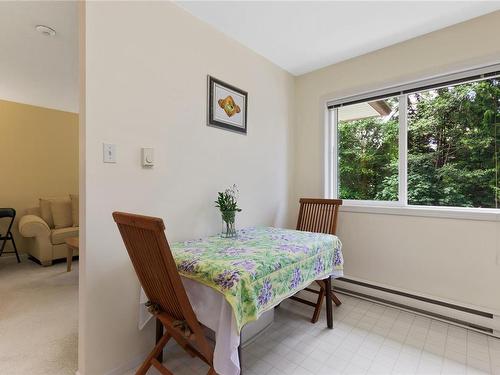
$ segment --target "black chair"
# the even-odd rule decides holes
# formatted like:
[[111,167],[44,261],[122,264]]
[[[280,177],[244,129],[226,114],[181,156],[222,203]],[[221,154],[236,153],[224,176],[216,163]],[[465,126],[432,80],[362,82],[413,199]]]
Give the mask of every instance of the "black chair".
[[[20,263],[20,259],[15,243],[11,230],[16,214],[15,209],[11,208],[0,208],[0,219],[5,218],[10,218],[10,223],[9,223],[7,231],[5,235],[0,234],[0,241],[4,241],[3,242],[0,248],[0,256],[3,254],[15,253],[18,263]],[[14,250],[15,251],[5,252],[4,253],[4,249],[7,241],[11,240]]]

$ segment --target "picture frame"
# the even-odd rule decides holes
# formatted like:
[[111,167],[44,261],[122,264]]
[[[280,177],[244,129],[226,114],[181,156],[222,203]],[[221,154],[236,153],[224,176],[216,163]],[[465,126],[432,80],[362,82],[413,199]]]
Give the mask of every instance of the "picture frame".
[[209,75],[208,76],[208,118],[207,125],[244,134],[247,134],[247,111],[248,93],[245,91]]

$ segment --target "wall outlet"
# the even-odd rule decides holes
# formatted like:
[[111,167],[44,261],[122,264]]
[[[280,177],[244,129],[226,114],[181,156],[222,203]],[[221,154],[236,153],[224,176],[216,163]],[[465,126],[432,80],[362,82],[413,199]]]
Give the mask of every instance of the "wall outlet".
[[103,162],[106,163],[116,163],[116,146],[115,144],[111,144],[103,143]]

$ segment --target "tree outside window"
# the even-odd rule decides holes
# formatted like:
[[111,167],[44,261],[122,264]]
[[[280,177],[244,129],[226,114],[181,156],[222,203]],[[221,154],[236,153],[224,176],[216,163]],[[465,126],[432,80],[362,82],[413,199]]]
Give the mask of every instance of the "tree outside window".
[[348,105],[339,108],[337,113],[338,155],[338,196],[343,199],[381,201],[398,201],[399,181],[399,163],[398,136],[402,118],[407,119],[408,133],[407,174],[407,191],[408,201],[402,204],[435,206],[499,208],[500,199],[499,186],[500,116],[500,79],[487,79],[479,81],[419,92],[401,96],[407,103],[407,112],[401,116],[397,97]]

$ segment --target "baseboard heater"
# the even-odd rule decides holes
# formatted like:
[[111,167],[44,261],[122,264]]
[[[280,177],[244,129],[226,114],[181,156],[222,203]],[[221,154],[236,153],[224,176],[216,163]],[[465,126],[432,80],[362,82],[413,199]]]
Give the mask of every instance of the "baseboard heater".
[[[413,306],[360,292],[344,287],[334,286],[333,290],[339,293],[350,295],[377,302],[422,314],[480,331],[490,334],[494,334],[494,330],[488,327],[452,317]],[[462,313],[470,314],[483,319],[494,319],[494,315],[491,313],[429,298],[420,296],[397,290],[343,277],[334,280],[362,287],[376,290],[382,292],[407,298],[458,311]]]

